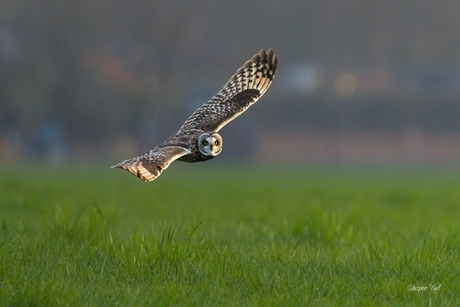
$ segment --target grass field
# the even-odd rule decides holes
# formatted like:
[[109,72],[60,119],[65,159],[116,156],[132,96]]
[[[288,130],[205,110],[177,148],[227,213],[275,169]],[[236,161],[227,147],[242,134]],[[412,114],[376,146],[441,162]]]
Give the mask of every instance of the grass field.
[[173,165],[156,181],[146,184],[126,172],[104,168],[94,170],[87,167],[54,168],[2,167],[0,174],[0,304],[16,306],[159,306],[163,305],[194,306],[460,306],[460,172],[453,170],[350,168],[323,167],[298,169],[267,166],[233,168],[210,163]]

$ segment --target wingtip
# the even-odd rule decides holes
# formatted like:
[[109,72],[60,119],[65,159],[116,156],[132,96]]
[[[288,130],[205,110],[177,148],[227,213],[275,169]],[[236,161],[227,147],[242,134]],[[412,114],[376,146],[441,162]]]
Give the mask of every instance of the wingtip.
[[270,61],[273,57],[274,53],[273,54],[273,49],[271,48],[269,48],[266,53],[267,53],[268,60]]
[[269,67],[273,67],[273,55],[274,57],[272,49],[269,49],[267,53],[267,62],[269,66]]
[[247,67],[256,62],[267,63],[269,64],[270,68],[276,70],[277,66],[277,57],[274,53],[272,48],[268,48],[266,52],[263,48],[257,53],[248,61],[243,65],[243,67]]
[[255,62],[259,62],[261,57],[260,58],[260,54],[258,53],[256,54],[249,60],[245,63],[246,64],[244,65],[249,64],[249,65]]
[[267,61],[267,54],[264,49],[261,49],[257,55],[259,56],[260,60],[262,63],[266,63]]
[[271,65],[273,70],[276,70],[277,66],[277,57],[274,53],[272,48],[269,48],[267,51],[267,62]]
[[110,167],[111,169],[116,168],[125,169],[123,162],[119,163],[118,163]]

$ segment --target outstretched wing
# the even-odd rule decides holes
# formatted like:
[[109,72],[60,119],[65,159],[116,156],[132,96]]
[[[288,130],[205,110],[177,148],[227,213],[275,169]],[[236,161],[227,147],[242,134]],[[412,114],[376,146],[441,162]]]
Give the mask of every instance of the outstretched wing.
[[266,52],[262,50],[243,65],[230,79],[219,93],[215,95],[212,99],[202,106],[191,115],[182,126],[178,132],[178,134],[191,129],[199,129],[205,131],[218,131],[225,125],[243,112],[254,103],[263,95],[270,85],[274,77],[277,66],[277,57],[273,53],[271,48]]
[[111,167],[114,168],[119,168],[127,170],[145,182],[152,181],[161,175],[162,171],[168,167],[173,161],[183,156],[191,153],[191,151],[185,148],[177,146],[168,146],[166,147],[158,148],[158,147],[148,152],[141,156],[126,160]]

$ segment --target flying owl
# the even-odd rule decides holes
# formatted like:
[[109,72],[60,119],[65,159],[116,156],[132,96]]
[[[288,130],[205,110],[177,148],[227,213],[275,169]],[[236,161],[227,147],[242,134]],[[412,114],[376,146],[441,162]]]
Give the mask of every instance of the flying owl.
[[196,162],[207,161],[217,156],[223,150],[223,140],[218,131],[229,122],[238,116],[253,104],[266,92],[274,77],[277,66],[277,57],[273,53],[272,49],[268,49],[267,53],[263,50],[256,54],[239,69],[235,73],[220,91],[210,100],[194,112],[185,122],[176,134],[143,155],[126,160],[111,167],[127,170],[145,182],[155,180],[173,161]]

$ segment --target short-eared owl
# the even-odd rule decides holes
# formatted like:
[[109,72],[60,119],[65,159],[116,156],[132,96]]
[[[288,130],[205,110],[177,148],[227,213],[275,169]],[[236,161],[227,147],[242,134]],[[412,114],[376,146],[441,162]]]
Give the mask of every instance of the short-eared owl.
[[156,179],[174,160],[189,162],[197,162],[206,161],[215,157],[223,150],[223,139],[217,132],[225,125],[243,112],[254,103],[266,92],[274,77],[277,66],[277,57],[273,53],[272,48],[267,51],[262,50],[248,61],[233,75],[220,92],[216,94],[213,98],[198,109],[188,118],[176,134],[143,155],[126,160],[111,167],[125,169],[146,182]]

